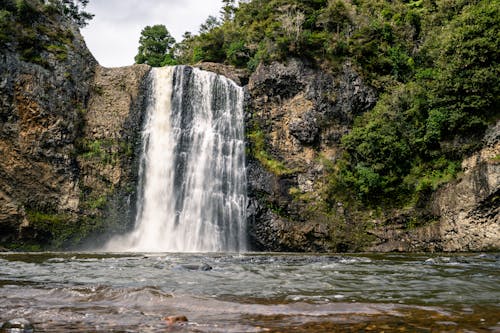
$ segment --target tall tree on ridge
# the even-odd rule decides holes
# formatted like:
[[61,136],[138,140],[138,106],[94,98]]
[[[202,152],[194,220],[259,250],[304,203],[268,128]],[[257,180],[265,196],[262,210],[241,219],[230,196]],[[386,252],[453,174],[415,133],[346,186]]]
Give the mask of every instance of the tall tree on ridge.
[[171,35],[168,30],[164,25],[155,25],[153,26],[147,26],[142,30],[140,39],[139,40],[139,46],[138,53],[135,57],[135,62],[138,64],[147,64],[151,66],[156,67],[175,64],[175,59],[173,53],[173,47],[176,41]]

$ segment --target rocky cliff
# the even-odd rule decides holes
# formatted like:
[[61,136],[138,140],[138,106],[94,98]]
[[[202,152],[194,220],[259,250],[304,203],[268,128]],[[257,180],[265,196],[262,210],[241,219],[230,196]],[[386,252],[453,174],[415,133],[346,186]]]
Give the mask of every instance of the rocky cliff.
[[340,139],[349,129],[354,117],[372,108],[376,100],[375,91],[366,85],[350,63],[346,61],[336,73],[319,68],[315,68],[297,59],[293,59],[285,64],[275,62],[268,65],[260,65],[250,77],[248,88],[249,97],[247,120],[247,131],[250,149],[248,168],[249,190],[249,233],[256,249],[279,251],[327,251],[346,250],[351,231],[343,215],[329,211],[323,195],[326,189],[328,168],[340,155]]
[[440,188],[432,197],[430,201],[430,208],[435,220],[429,225],[408,230],[400,224],[381,226],[372,231],[377,238],[370,250],[375,251],[473,251],[496,250],[500,249],[500,162],[499,158],[500,148],[500,121],[495,126],[489,129],[484,139],[484,148],[462,161],[462,172],[456,180]]
[[255,249],[273,251],[475,251],[498,249],[500,245],[499,190],[500,164],[499,125],[490,128],[484,140],[484,148],[463,161],[462,171],[457,179],[441,187],[427,201],[412,209],[393,209],[382,214],[373,209],[346,207],[343,202],[331,202],[328,191],[329,174],[334,163],[342,154],[340,138],[349,131],[356,116],[370,110],[376,104],[376,92],[367,85],[350,63],[346,62],[335,72],[313,67],[296,59],[284,64],[279,62],[260,66],[250,77],[248,88],[247,129],[249,148],[248,164],[249,198],[248,219],[250,236]]
[[[227,76],[246,87],[246,115],[248,194],[248,231],[253,249],[271,251],[476,251],[500,248],[499,207],[500,166],[499,125],[489,128],[482,147],[463,161],[462,171],[455,180],[442,186],[418,206],[381,212],[371,208],[352,206],[331,196],[330,177],[343,153],[341,138],[352,129],[354,118],[373,109],[378,97],[376,90],[366,83],[359,69],[347,59],[333,69],[293,58],[285,62],[261,63],[252,73],[215,63],[201,63],[198,67]],[[33,29],[32,36],[42,47],[28,53],[21,37],[4,44],[0,52],[0,216],[0,245],[9,248],[38,249],[82,246],[90,237],[98,243],[108,234],[126,231],[133,222],[141,128],[150,67],[142,65],[111,69],[100,67],[87,49],[76,27],[57,15],[51,18],[41,17],[26,29]]]
[[[9,248],[33,249],[70,247],[79,244],[88,236],[125,228],[133,211],[132,198],[135,188],[136,162],[136,139],[140,135],[142,98],[144,78],[149,70],[149,66],[133,66],[129,68],[106,69],[99,66],[86,47],[77,27],[65,17],[34,7],[29,21],[18,23],[13,19],[10,26],[18,26],[20,32],[7,40],[2,40],[3,46],[0,52],[0,162],[0,245]],[[34,46],[27,49],[27,42]]]
[[[55,22],[39,22],[40,26],[49,27],[51,35],[66,36],[64,41],[53,41],[54,47],[40,51],[39,55],[30,57],[16,49],[18,41],[11,42],[0,52],[0,149],[2,157],[0,161],[0,241],[4,244],[16,243],[19,238],[36,241],[51,237],[47,234],[52,225],[67,223],[76,223],[79,206],[79,175],[78,166],[75,156],[75,143],[81,134],[83,116],[88,100],[96,62],[87,49],[77,29],[63,19]],[[51,38],[37,28],[38,39]]]

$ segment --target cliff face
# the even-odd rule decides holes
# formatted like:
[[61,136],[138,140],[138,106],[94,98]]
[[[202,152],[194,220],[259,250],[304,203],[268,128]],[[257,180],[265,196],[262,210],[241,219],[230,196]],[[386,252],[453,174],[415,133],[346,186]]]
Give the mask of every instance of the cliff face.
[[[383,214],[369,209],[362,210],[334,200],[329,194],[329,177],[342,153],[340,138],[351,130],[355,117],[371,110],[377,101],[376,91],[366,84],[355,66],[347,59],[335,69],[317,67],[296,58],[285,63],[275,62],[259,65],[253,73],[214,63],[201,63],[198,67],[227,76],[246,87],[246,114],[248,193],[248,231],[253,249],[273,251],[476,251],[500,248],[499,207],[500,125],[490,128],[484,140],[483,148],[462,162],[462,172],[456,180],[439,188],[426,202],[409,213],[402,209]],[[100,67],[87,49],[78,29],[61,17],[36,31],[47,46],[35,57],[21,51],[12,43],[0,50],[0,205],[0,246],[30,249],[72,247],[80,245],[90,235],[98,242],[106,234],[125,231],[133,222],[141,128],[150,66],[142,65],[110,69]],[[409,218],[425,217],[426,225],[408,224]]]
[[[375,92],[364,83],[348,61],[335,73],[312,67],[294,58],[286,64],[276,63],[259,66],[250,78],[248,87],[249,97],[247,127],[250,149],[248,165],[249,193],[249,233],[255,248],[276,251],[321,251],[344,250],[352,232],[343,215],[327,211],[324,195],[327,183],[328,166],[340,155],[340,139],[349,129],[354,117],[370,109],[376,101]],[[336,227],[343,224],[341,231]]]
[[[336,72],[327,72],[319,68],[313,68],[297,60],[293,60],[286,64],[275,63],[259,66],[250,78],[248,87],[247,128],[250,153],[248,157],[249,200],[248,217],[250,238],[255,249],[274,251],[352,251],[360,250],[386,251],[478,251],[500,248],[499,187],[499,142],[500,128],[498,124],[487,132],[483,149],[463,161],[462,172],[456,180],[440,188],[428,201],[412,210],[398,209],[380,215],[374,210],[357,211],[352,207],[345,207],[342,202],[330,202],[327,191],[330,168],[341,153],[340,138],[351,129],[353,118],[372,108],[376,101],[375,92],[365,84],[348,61]],[[414,227],[408,224],[409,219],[416,219]],[[428,221],[419,227],[420,219]]]
[[55,223],[62,223],[63,218],[73,224],[77,217],[79,201],[78,178],[78,167],[74,154],[76,141],[80,134],[82,126],[82,118],[89,96],[89,91],[96,62],[87,49],[77,29],[62,19],[57,25],[57,29],[69,36],[70,42],[59,49],[59,53],[43,52],[40,57],[45,62],[36,64],[29,61],[18,52],[5,47],[0,54],[0,149],[2,158],[0,160],[0,234],[2,243],[13,243],[19,235],[26,239],[45,238],[44,231],[35,227],[32,222],[46,215],[48,219]]
[[[132,225],[135,214],[135,201],[138,170],[138,159],[141,144],[140,140],[145,104],[145,99],[148,89],[146,77],[151,68],[145,64],[119,68],[110,68],[96,67],[95,73],[92,83],[87,112],[83,115],[83,124],[81,136],[78,140],[78,153],[76,159],[79,167],[80,217],[83,223],[89,227],[88,234],[94,234],[98,231],[104,238],[108,232],[122,232]],[[100,237],[96,237],[93,241],[98,241]]]
[[[0,52],[0,167],[0,244],[5,247],[30,249],[67,247],[76,245],[88,235],[126,227],[134,208],[129,201],[135,190],[135,161],[136,139],[140,135],[142,98],[144,78],[149,70],[149,66],[136,66],[120,69],[105,69],[99,66],[88,50],[76,26],[63,17],[39,12],[33,16],[31,24],[23,29],[15,39],[6,43]],[[25,44],[28,32],[37,52],[27,53]]]

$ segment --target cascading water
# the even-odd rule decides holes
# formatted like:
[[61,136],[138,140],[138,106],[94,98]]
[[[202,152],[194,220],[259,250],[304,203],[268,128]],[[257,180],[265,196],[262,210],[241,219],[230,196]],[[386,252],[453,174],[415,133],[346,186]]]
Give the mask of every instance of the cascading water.
[[233,82],[216,74],[185,66],[153,68],[150,75],[152,90],[148,102],[147,115],[142,135],[143,144],[140,164],[136,221],[134,230],[131,234],[111,240],[105,249],[112,251],[189,252],[241,251],[246,249],[245,211],[246,199],[246,180],[243,117],[243,90]]

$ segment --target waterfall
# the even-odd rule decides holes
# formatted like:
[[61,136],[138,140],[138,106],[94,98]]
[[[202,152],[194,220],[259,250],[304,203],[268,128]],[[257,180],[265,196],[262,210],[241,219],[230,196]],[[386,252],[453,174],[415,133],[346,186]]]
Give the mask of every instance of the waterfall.
[[241,251],[246,249],[246,226],[245,222],[246,190],[246,181],[243,115],[243,89],[230,80],[216,74],[185,66],[153,68],[150,74],[151,89],[142,136],[142,149],[140,162],[136,221],[134,230],[128,235],[112,239],[105,249],[112,251],[189,252]]

